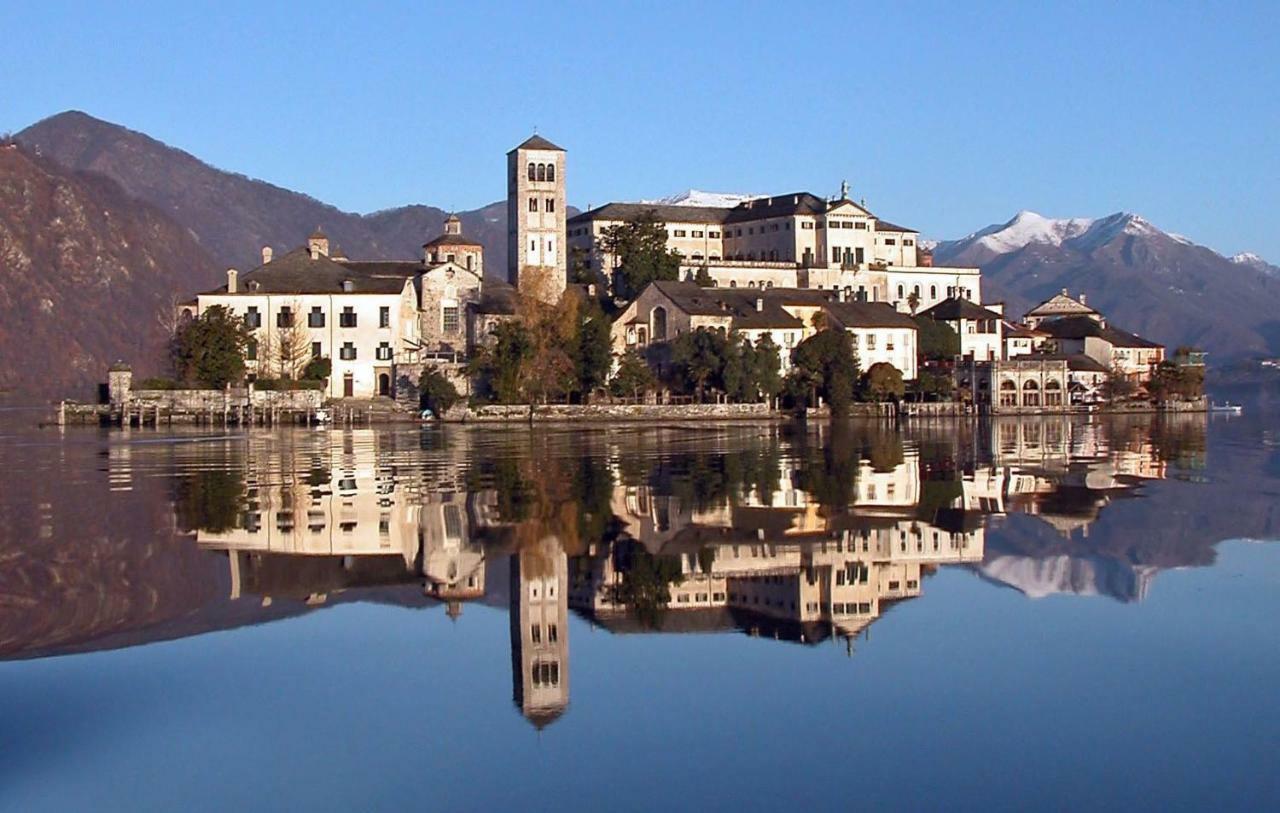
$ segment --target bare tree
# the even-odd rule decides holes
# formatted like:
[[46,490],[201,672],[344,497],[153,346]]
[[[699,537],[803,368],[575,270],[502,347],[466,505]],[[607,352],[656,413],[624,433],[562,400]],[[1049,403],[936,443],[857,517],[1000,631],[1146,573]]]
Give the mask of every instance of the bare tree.
[[310,359],[310,337],[306,327],[302,320],[303,316],[301,302],[293,300],[279,310],[282,315],[288,307],[288,318],[279,315],[275,328],[271,331],[267,357],[268,364],[275,366],[279,379],[298,379]]

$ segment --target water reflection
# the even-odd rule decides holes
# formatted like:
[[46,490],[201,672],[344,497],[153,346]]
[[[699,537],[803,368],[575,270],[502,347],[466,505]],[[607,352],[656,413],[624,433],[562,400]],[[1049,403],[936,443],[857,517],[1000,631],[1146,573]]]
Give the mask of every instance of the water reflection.
[[[897,605],[920,598],[939,567],[960,567],[1035,597],[1055,593],[1104,594],[1123,601],[1142,600],[1160,569],[1210,562],[1214,543],[1249,526],[1274,531],[1274,516],[1235,517],[1232,533],[1216,534],[1198,514],[1199,532],[1188,533],[1189,502],[1146,486],[1170,478],[1189,487],[1208,487],[1205,421],[1202,416],[1091,421],[1066,416],[986,422],[792,427],[716,426],[537,432],[483,429],[296,431],[174,441],[144,434],[106,437],[103,483],[67,480],[62,491],[27,477],[22,504],[38,507],[30,519],[12,516],[2,553],[10,565],[0,585],[0,655],[26,657],[129,645],[290,616],[349,601],[375,601],[440,610],[458,621],[470,601],[508,607],[514,703],[539,728],[556,719],[570,703],[570,612],[609,632],[648,634],[729,631],[808,646],[834,640],[850,655],[873,624]],[[36,465],[55,471],[84,468],[62,447]],[[58,546],[76,526],[98,528],[97,541]],[[86,523],[101,486],[112,494],[109,511]]]

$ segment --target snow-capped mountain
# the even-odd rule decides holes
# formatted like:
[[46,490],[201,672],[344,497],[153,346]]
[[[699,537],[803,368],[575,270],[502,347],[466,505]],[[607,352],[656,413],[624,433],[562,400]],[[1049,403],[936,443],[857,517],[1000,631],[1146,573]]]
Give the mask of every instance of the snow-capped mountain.
[[1272,276],[1280,276],[1280,267],[1269,263],[1257,254],[1250,252],[1245,252],[1236,254],[1229,258],[1232,263],[1257,270]]
[[1024,210],[1006,222],[984,228],[959,239],[939,242],[934,250],[934,263],[941,266],[977,266],[983,270],[983,299],[990,302],[1005,300],[1007,312],[1016,316],[1064,288],[1085,295],[1117,325],[1172,347],[1188,344],[1205,348],[1218,359],[1280,352],[1280,272],[1249,254],[1230,259],[1185,237],[1166,232],[1135,213],[1120,212],[1099,218],[1054,219]]
[[1033,599],[1059,594],[1090,596],[1104,595],[1123,602],[1140,601],[1146,596],[1151,583],[1159,569],[1151,566],[1136,565],[1115,559],[1088,556],[1076,557],[1061,555],[1038,558],[1026,556],[1000,555],[985,560],[977,569],[984,578],[1013,588]]
[[668,205],[691,206],[721,208],[732,208],[745,201],[760,196],[734,193],[725,193],[709,192],[693,189],[656,200],[640,201],[644,203],[650,203]]

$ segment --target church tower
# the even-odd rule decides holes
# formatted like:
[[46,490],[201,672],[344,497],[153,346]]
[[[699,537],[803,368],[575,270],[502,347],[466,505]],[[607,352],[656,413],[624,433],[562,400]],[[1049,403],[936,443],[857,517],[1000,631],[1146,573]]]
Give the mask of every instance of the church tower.
[[568,595],[568,557],[557,539],[549,537],[512,555],[510,566],[510,625],[513,678],[513,700],[527,720],[540,730],[560,717],[567,708],[569,700]]
[[520,290],[550,301],[558,300],[566,287],[567,271],[565,151],[541,136],[534,135],[508,153],[508,281]]

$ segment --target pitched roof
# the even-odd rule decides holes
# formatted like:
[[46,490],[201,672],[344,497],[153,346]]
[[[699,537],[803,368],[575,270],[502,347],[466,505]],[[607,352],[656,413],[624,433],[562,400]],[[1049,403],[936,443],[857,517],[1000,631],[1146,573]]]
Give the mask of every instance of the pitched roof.
[[1004,320],[1000,314],[976,304],[966,299],[955,297],[948,297],[920,314],[941,321],[954,321],[962,319],[976,320],[989,319],[995,319]]
[[424,244],[424,248],[432,247],[442,245],[452,245],[478,247],[483,245],[476,241],[459,234],[442,234]]
[[791,216],[803,214],[821,215],[827,211],[827,202],[807,191],[752,199],[739,204],[728,211],[727,223],[746,222],[769,218]]
[[563,148],[556,145],[539,135],[535,134],[516,147],[510,150],[508,154],[522,149],[535,150],[551,150],[564,152]]
[[[398,271],[386,270],[380,271],[360,266],[377,265],[399,265],[394,263],[384,264],[340,263],[323,256],[312,258],[310,252],[305,247],[295,249],[239,277],[237,294],[304,294],[321,293],[400,294],[409,276]],[[226,285],[204,293],[226,293]],[[344,291],[345,282],[351,282],[351,291]]]
[[1082,353],[1074,354],[1035,353],[1015,357],[1014,361],[1020,360],[1037,361],[1066,361],[1069,370],[1080,372],[1094,372],[1105,373],[1109,372],[1106,366],[1089,356]]
[[1021,324],[1004,320],[1004,336],[1007,338],[1033,338],[1042,337],[1046,335],[1040,331]]
[[1094,314],[1098,312],[1086,304],[1068,295],[1067,289],[1063,289],[1060,293],[1054,295],[1028,311],[1027,316],[1041,316],[1058,315],[1063,316],[1073,314]]
[[633,203],[609,203],[581,213],[569,219],[569,223],[589,222],[599,220],[631,221],[651,212],[661,222],[723,224],[731,209],[720,207],[687,206],[668,204]]
[[512,315],[516,313],[517,292],[514,286],[507,282],[486,277],[482,282],[481,291],[481,300],[476,309],[481,313],[497,315]]
[[884,220],[877,218],[875,227],[875,231],[882,232],[918,233],[918,230],[900,226]]
[[880,302],[845,301],[847,302],[829,302],[824,308],[843,328],[893,327],[917,330],[917,325],[911,317],[898,311],[891,304]]
[[1120,329],[1105,325],[1087,316],[1070,316],[1046,320],[1038,324],[1038,329],[1052,337],[1060,339],[1083,339],[1089,337],[1101,338],[1114,346],[1130,348],[1159,348],[1161,345]]
[[393,261],[383,260],[367,261],[335,260],[336,263],[350,270],[373,276],[390,276],[411,277],[425,270],[422,261]]
[[767,290],[751,289],[702,288],[691,282],[658,281],[651,284],[678,308],[689,315],[718,316],[730,319],[732,327],[740,329],[797,328],[804,327],[801,320],[784,310],[778,299],[769,295]]

